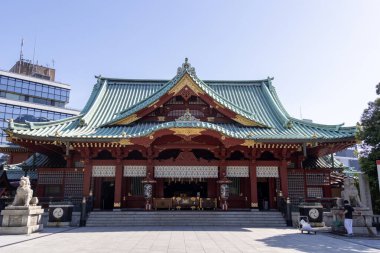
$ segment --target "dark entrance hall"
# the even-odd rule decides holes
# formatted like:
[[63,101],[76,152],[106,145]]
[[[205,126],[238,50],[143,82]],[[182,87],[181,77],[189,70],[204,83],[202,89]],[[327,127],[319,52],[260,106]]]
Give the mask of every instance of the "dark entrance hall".
[[203,198],[207,198],[207,183],[205,182],[196,182],[198,183],[192,182],[164,182],[164,196],[165,198],[178,197],[196,197],[198,196]]
[[259,210],[268,210],[269,208],[269,196],[270,198],[269,191],[269,183],[267,182],[258,182],[257,185],[258,200]]
[[101,208],[104,210],[112,210],[114,206],[114,192],[115,190],[114,181],[103,181],[102,184],[102,190]]

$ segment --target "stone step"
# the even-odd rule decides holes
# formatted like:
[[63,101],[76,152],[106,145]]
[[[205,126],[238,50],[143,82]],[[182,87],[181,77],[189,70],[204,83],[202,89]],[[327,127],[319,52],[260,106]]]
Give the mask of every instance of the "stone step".
[[96,211],[90,213],[86,226],[235,226],[258,227],[285,227],[286,225],[285,221],[280,212],[269,212],[231,211],[227,212],[217,211],[152,211],[148,212],[142,211],[122,211],[118,212]]
[[110,213],[121,214],[125,213],[132,214],[146,215],[157,214],[197,214],[199,215],[216,214],[230,215],[241,214],[257,215],[264,214],[280,214],[280,212],[272,212],[252,211],[253,212],[247,211],[243,212],[243,211],[238,212],[224,211],[200,211],[196,210],[192,211],[183,211],[171,210],[167,210],[165,211],[94,211],[91,213]]
[[159,220],[176,219],[197,219],[201,220],[220,219],[229,219],[234,220],[239,219],[239,220],[243,219],[250,220],[283,220],[283,217],[259,217],[261,218],[253,217],[203,217],[185,216],[165,217],[157,217],[151,216],[151,217],[131,216],[90,216],[91,219],[111,219],[109,218],[121,220],[128,219],[155,219]]
[[281,216],[281,214],[258,214],[260,215],[252,214],[219,214],[221,213],[215,214],[211,214],[191,213],[169,213],[163,214],[165,213],[159,214],[135,214],[119,212],[109,213],[98,213],[94,212],[90,214],[97,215],[111,215],[118,216],[116,215],[125,216],[129,215],[131,216],[135,215],[144,216],[173,216],[177,215],[184,216],[188,215],[192,216],[196,215],[197,216],[246,216],[253,217],[251,216],[258,217],[277,216]]
[[102,223],[117,224],[121,224],[140,223],[148,223],[177,224],[186,223],[193,224],[197,223],[204,224],[213,224],[217,223],[234,224],[280,224],[284,223],[285,225],[285,222],[279,222],[281,221],[275,222],[256,222],[236,221],[210,221],[206,222],[200,221],[145,221],[141,220],[129,221],[116,221],[118,222],[110,221],[98,221],[90,220],[86,222],[89,223]]
[[260,214],[252,213],[221,213],[222,212],[214,213],[204,213],[200,212],[188,213],[180,213],[173,211],[169,211],[167,212],[143,212],[139,213],[119,212],[92,212],[91,215],[108,215],[112,214],[114,216],[120,215],[121,216],[131,216],[135,215],[144,216],[175,216],[177,215],[184,216],[188,215],[193,216],[239,216],[253,217],[251,216],[258,217],[279,216],[283,216],[279,213],[258,213]]
[[107,220],[105,221],[114,220],[121,221],[126,220],[130,221],[131,220],[150,220],[154,221],[155,220],[159,221],[182,220],[191,221],[198,220],[202,221],[223,220],[234,221],[245,220],[250,222],[261,221],[266,221],[264,222],[273,221],[282,221],[285,219],[281,218],[272,218],[256,219],[248,218],[250,219],[230,218],[211,218],[207,219],[191,218],[185,218],[181,217],[173,218],[152,218],[132,217],[127,218],[105,217],[91,217],[88,219],[95,220]]
[[234,226],[255,227],[271,227],[275,228],[280,227],[286,227],[286,224],[269,224],[265,223],[261,224],[257,224],[237,223],[230,224],[228,223],[207,223],[209,224],[201,223],[124,223],[120,224],[120,223],[116,224],[108,223],[87,223],[86,226],[91,227],[117,227],[138,226]]
[[175,217],[188,217],[207,218],[214,217],[218,218],[222,218],[227,217],[227,218],[231,217],[246,218],[264,218],[268,217],[275,218],[277,217],[282,218],[282,216],[280,215],[266,215],[261,216],[249,215],[191,215],[187,214],[181,215],[119,215],[105,214],[103,215],[91,214],[92,217],[144,217],[148,218],[153,217],[161,217],[166,218],[166,217],[170,218]]
[[185,219],[250,219],[254,220],[263,219],[281,219],[284,217],[278,216],[272,216],[256,217],[248,216],[244,217],[232,216],[207,216],[209,217],[203,216],[153,216],[140,216],[136,215],[130,216],[116,216],[108,215],[110,216],[103,215],[99,216],[95,215],[90,215],[91,218],[108,218],[110,217],[118,219],[126,219],[134,217],[138,217],[142,219],[174,219],[178,218]]
[[266,221],[260,222],[258,221],[254,222],[238,220],[232,221],[219,220],[205,221],[194,220],[190,221],[184,220],[183,221],[177,220],[178,221],[168,220],[165,221],[161,220],[150,220],[146,221],[142,220],[138,220],[120,221],[94,220],[90,220],[87,222],[98,223],[115,223],[113,224],[122,223],[137,223],[141,222],[148,223],[204,223],[202,224],[209,223],[239,223],[256,224],[260,223],[267,224],[275,224],[284,222],[282,221]]

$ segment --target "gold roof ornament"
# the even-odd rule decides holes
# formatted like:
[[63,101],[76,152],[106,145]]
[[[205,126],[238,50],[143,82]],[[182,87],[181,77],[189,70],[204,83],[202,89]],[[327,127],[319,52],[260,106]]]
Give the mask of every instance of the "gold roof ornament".
[[256,141],[252,140],[245,140],[243,144],[242,145],[242,146],[253,147],[256,143]]
[[136,115],[138,114],[134,114],[127,116],[127,117],[120,120],[112,124],[115,125],[126,125],[139,119],[140,118]]
[[190,112],[189,108],[187,108],[186,111],[183,116],[178,117],[180,118],[175,119],[175,121],[180,122],[196,121],[200,121],[200,119],[195,118]]
[[201,135],[201,132],[205,130],[206,129],[200,128],[170,128],[170,130],[174,132],[175,135],[183,135],[187,136],[194,135]]
[[191,75],[196,75],[195,68],[193,67],[190,66],[192,65],[188,62],[188,58],[186,56],[185,61],[182,65],[182,67],[179,67],[177,70],[177,75],[183,74],[182,73],[182,72],[187,70]]
[[118,143],[121,145],[125,146],[128,145],[133,145],[133,143],[129,140],[131,139],[121,139]]

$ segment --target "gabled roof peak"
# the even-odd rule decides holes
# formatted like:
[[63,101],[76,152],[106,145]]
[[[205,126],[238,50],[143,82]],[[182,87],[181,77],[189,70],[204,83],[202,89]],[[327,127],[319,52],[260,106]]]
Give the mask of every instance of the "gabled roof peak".
[[178,67],[177,72],[177,74],[178,76],[183,74],[183,72],[187,71],[190,75],[195,76],[196,76],[195,68],[193,67],[190,66],[192,65],[188,62],[188,58],[185,58],[185,62],[182,65],[182,67]]

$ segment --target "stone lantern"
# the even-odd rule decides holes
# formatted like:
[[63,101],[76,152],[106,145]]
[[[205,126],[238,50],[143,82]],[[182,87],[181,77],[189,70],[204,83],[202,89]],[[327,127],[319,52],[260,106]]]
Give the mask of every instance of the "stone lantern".
[[221,206],[222,210],[227,211],[228,209],[228,203],[227,201],[229,197],[229,185],[232,181],[227,178],[224,172],[222,176],[222,178],[216,183],[220,184],[220,198]]
[[147,211],[152,209],[152,204],[153,188],[153,184],[156,183],[156,180],[152,179],[149,172],[148,174],[147,172],[147,176],[142,182],[144,185],[144,197],[146,201],[145,206],[145,210],[147,210]]

